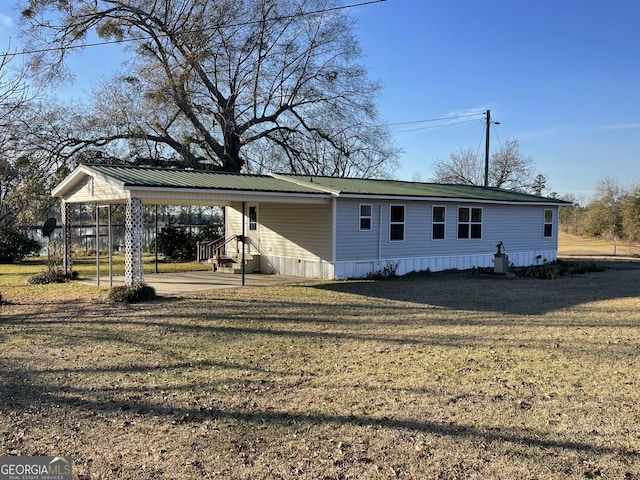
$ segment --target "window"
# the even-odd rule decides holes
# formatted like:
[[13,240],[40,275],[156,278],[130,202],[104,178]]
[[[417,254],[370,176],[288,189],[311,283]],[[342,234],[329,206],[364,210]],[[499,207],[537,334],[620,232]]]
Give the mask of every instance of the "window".
[[458,239],[482,239],[482,208],[459,207],[458,212]]
[[445,206],[434,206],[432,210],[432,240],[438,240],[445,239]]
[[553,235],[553,210],[549,209],[545,209],[544,212],[544,232],[543,236],[546,237],[552,237]]
[[257,229],[257,207],[255,206],[250,206],[249,209],[249,230],[252,231],[256,231]]
[[359,230],[371,230],[372,220],[372,205],[362,204],[360,205],[359,224]]
[[390,205],[390,241],[404,241],[405,213],[405,205]]

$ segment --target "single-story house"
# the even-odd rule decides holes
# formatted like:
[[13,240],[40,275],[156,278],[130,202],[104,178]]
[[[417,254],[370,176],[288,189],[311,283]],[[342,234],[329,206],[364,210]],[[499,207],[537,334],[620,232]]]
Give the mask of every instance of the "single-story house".
[[69,216],[69,204],[90,203],[98,205],[127,204],[125,236],[126,283],[142,282],[142,205],[208,205],[225,207],[225,235],[243,240],[227,243],[227,255],[249,254],[259,259],[257,268],[261,272],[325,279],[356,278],[390,270],[400,275],[415,271],[492,267],[499,243],[511,263],[518,266],[533,265],[556,259],[558,244],[558,208],[569,203],[556,199],[487,187],[370,179],[340,178],[308,175],[270,174],[259,175],[125,166],[81,165],[54,189],[52,195],[62,198],[62,221],[65,234],[65,269],[71,264]]

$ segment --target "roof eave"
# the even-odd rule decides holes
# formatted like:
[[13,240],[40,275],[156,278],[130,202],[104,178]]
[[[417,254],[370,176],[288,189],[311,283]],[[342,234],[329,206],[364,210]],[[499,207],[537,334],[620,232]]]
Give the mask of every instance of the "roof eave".
[[187,193],[206,193],[215,191],[215,194],[225,195],[252,196],[258,195],[265,196],[280,196],[303,197],[320,198],[329,196],[324,192],[290,192],[276,191],[256,190],[234,189],[203,188],[183,187],[168,187],[146,186],[131,184],[124,184],[122,188],[128,192],[139,191]]
[[87,177],[91,177],[108,183],[116,184],[122,188],[126,185],[113,177],[103,175],[103,174],[94,170],[89,166],[81,164],[57,186],[51,191],[51,196],[54,197],[63,198],[67,192],[80,183]]
[[544,206],[551,205],[557,206],[570,205],[564,201],[554,201],[550,198],[548,201],[544,199],[536,200],[520,200],[480,199],[476,198],[458,197],[432,196],[420,196],[402,195],[380,194],[350,193],[341,193],[340,198],[362,199],[363,198],[379,200],[425,201],[448,202],[482,203],[501,204],[526,205]]

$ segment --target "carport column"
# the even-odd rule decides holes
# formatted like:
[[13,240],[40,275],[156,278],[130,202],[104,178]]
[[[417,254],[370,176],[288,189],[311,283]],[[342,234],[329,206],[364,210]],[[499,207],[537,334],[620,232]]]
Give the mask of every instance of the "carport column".
[[65,275],[70,275],[72,272],[72,247],[71,214],[71,205],[64,201],[62,201],[61,210],[62,233],[63,255],[63,267]]
[[131,286],[135,284],[144,282],[143,263],[143,250],[142,246],[143,230],[143,204],[141,199],[136,198],[132,198],[128,201],[126,209],[125,232],[125,285]]

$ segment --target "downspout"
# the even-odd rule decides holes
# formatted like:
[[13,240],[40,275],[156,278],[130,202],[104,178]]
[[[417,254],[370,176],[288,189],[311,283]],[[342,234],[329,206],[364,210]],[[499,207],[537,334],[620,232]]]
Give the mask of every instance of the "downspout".
[[[332,205],[332,222],[331,233],[332,237],[331,242],[332,242],[331,255],[331,260],[333,267],[333,272],[332,277],[335,278],[335,274],[337,258],[337,198],[333,195],[331,199]],[[324,272],[323,277],[324,279]]]
[[381,259],[382,253],[382,204],[380,204],[379,207],[378,231],[378,261],[382,260]]

